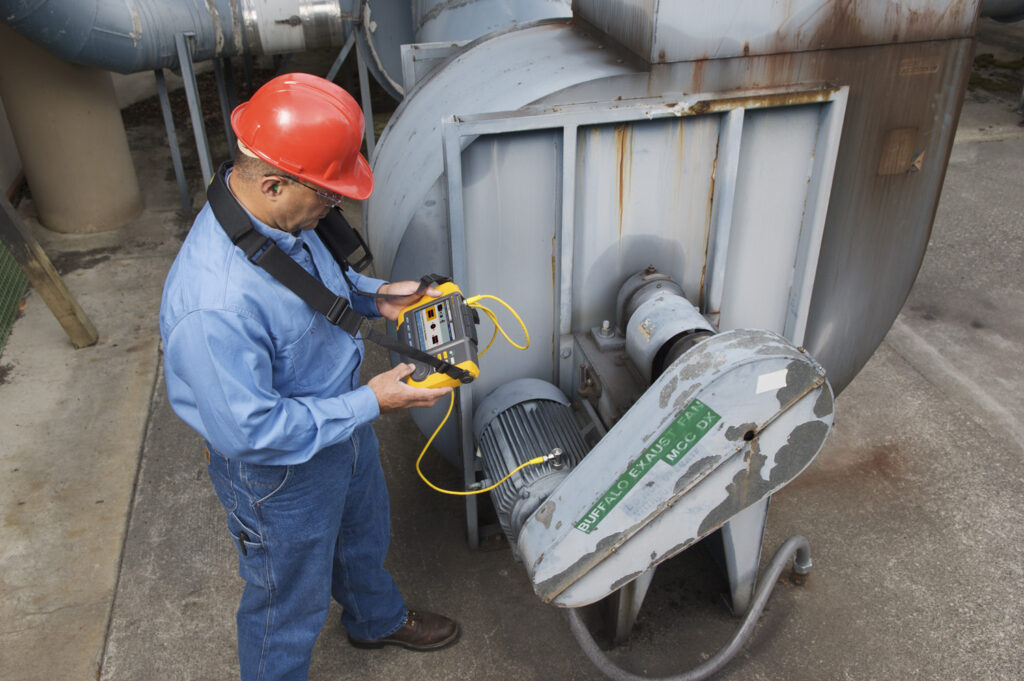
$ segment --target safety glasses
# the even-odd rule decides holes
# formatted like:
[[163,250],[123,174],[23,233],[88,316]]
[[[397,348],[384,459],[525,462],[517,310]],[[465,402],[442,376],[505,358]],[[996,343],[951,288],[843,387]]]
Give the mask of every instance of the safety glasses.
[[342,195],[311,185],[296,179],[295,181],[316,193],[324,205],[332,208],[340,206],[345,199]]
[[268,175],[264,177],[279,177],[284,180],[294,182],[303,186],[316,193],[324,205],[330,207],[339,207],[343,202],[345,197],[341,195],[318,187],[314,185],[308,184],[295,176],[284,174],[277,174],[275,175]]

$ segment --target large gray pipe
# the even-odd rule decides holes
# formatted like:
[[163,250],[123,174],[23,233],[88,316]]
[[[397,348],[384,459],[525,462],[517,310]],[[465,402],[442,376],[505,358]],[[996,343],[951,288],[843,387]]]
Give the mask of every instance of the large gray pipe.
[[178,65],[174,36],[191,32],[194,36],[193,60],[197,61],[246,54],[272,54],[340,46],[344,41],[344,20],[354,18],[355,0],[175,0],[0,0],[0,21],[68,62],[128,73]]

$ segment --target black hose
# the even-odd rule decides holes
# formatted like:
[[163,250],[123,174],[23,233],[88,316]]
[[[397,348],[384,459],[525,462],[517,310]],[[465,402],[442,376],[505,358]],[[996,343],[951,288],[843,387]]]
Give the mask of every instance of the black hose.
[[573,634],[588,659],[606,676],[614,681],[700,681],[711,676],[731,661],[748,639],[781,573],[791,557],[796,556],[796,568],[802,575],[810,566],[809,542],[803,536],[792,536],[782,544],[766,567],[750,608],[742,624],[726,645],[705,662],[692,669],[677,675],[655,678],[637,675],[620,668],[600,650],[589,631],[583,623],[576,609],[568,609],[566,614]]

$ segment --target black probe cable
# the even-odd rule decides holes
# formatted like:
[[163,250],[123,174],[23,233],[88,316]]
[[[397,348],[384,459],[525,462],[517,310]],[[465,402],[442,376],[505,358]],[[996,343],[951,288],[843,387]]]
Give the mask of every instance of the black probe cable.
[[636,675],[623,669],[610,660],[598,646],[575,608],[567,609],[566,614],[573,635],[587,657],[601,672],[614,681],[701,681],[713,675],[733,659],[750,636],[780,575],[791,557],[795,556],[794,571],[800,575],[806,574],[811,566],[809,543],[806,538],[796,535],[785,541],[776,552],[765,570],[749,611],[740,627],[725,646],[706,661],[692,669],[677,675],[656,678]]

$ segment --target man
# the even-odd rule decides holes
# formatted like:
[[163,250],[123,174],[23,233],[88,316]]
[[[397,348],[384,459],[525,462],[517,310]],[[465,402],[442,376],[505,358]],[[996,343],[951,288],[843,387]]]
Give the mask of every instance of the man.
[[[311,650],[326,618],[331,596],[343,606],[342,621],[354,646],[398,645],[416,650],[435,650],[457,640],[458,624],[437,614],[409,612],[392,578],[382,566],[390,537],[388,497],[371,423],[381,412],[433,404],[451,389],[415,389],[404,382],[413,366],[402,364],[360,386],[359,369],[364,353],[363,342],[333,324],[247,257],[230,239],[207,203],[197,217],[166,279],[160,315],[167,389],[174,411],[206,440],[210,479],[227,514],[227,523],[238,552],[240,574],[246,582],[236,619],[242,680],[306,680]],[[418,282],[387,283],[349,271],[347,280],[365,296],[354,292],[313,228],[345,195],[362,201],[370,195],[374,181],[368,164],[359,152],[364,118],[352,97],[331,82],[306,74],[290,74],[273,79],[233,112],[231,120],[242,153],[226,175],[227,186],[256,229],[362,315],[395,318],[402,307],[417,299]],[[399,297],[374,298],[375,293]]]

